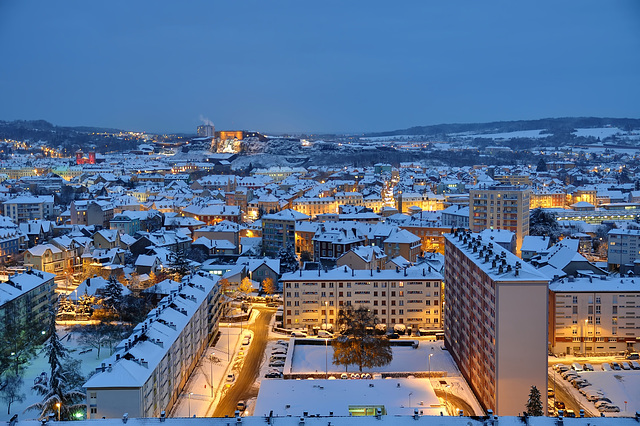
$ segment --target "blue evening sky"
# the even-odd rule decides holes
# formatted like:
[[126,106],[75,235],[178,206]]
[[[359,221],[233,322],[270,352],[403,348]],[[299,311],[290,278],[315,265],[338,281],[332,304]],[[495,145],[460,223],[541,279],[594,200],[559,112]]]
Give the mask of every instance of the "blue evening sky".
[[576,116],[640,117],[640,0],[498,1],[266,1],[62,1],[0,0],[0,120],[45,119],[57,125],[91,125],[154,132],[193,132],[203,117],[211,120],[219,130],[240,129],[268,132],[359,132],[389,130],[429,124]]

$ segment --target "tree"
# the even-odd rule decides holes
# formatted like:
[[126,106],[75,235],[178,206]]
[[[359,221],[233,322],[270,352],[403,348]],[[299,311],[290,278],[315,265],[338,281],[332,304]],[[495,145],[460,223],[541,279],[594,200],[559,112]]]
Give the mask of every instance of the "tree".
[[241,282],[238,288],[239,291],[245,295],[247,295],[253,291],[252,281],[249,277],[245,277]]
[[171,252],[168,259],[169,263],[168,268],[173,276],[172,280],[179,282],[182,280],[182,277],[191,273],[191,263],[187,256],[187,252],[184,250],[179,250],[175,252]]
[[78,342],[85,347],[97,349],[97,358],[100,358],[100,351],[106,342],[105,324],[87,324],[89,325],[78,326],[73,329],[79,333]]
[[26,410],[40,410],[39,418],[45,418],[50,414],[60,413],[61,420],[70,420],[75,411],[84,409],[85,394],[80,391],[83,378],[78,372],[78,361],[69,359],[69,351],[61,342],[56,332],[55,323],[57,307],[55,304],[50,314],[49,337],[44,346],[44,350],[50,369],[48,381],[35,384],[32,389],[44,398],[41,401],[31,405]]
[[224,278],[222,278],[219,282],[221,292],[224,294],[228,293],[230,288],[230,283],[228,279]]
[[123,291],[123,287],[113,275],[109,279],[107,284],[104,288],[102,293],[103,297],[102,304],[115,312],[119,312],[121,305],[123,297],[122,295]]
[[334,350],[333,363],[347,366],[352,364],[358,366],[361,373],[364,368],[370,368],[388,365],[392,360],[392,353],[389,341],[385,338],[374,334],[374,330],[378,320],[369,309],[362,307],[355,309],[350,305],[340,310],[337,323],[337,329],[340,334],[332,343]]
[[536,236],[548,236],[551,240],[552,244],[556,242],[561,233],[559,225],[558,225],[554,214],[547,212],[540,208],[536,208],[530,212],[529,231],[529,235]]
[[278,255],[279,260],[280,258],[280,272],[283,273],[289,272],[293,272],[299,269],[299,263],[292,245],[291,244],[284,248],[280,249]]
[[530,392],[528,401],[526,405],[526,413],[530,416],[544,416],[543,410],[543,406],[541,400],[541,395],[539,391],[536,386],[532,386]]
[[11,404],[15,402],[21,403],[26,399],[26,395],[20,392],[23,384],[23,380],[21,375],[16,374],[12,373],[6,376],[4,387],[0,390],[0,399],[7,404],[7,415],[9,415],[11,408]]
[[275,284],[272,278],[268,277],[262,281],[262,291],[268,295],[274,294],[276,289]]
[[540,159],[537,165],[536,171],[539,172],[544,172],[548,171],[546,162],[545,162],[543,158],[540,158]]

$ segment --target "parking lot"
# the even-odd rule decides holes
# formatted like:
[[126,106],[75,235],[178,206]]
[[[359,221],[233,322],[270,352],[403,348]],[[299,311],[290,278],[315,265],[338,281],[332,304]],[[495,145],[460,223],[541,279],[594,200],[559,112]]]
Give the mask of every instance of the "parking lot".
[[[550,369],[550,389],[555,381],[556,394],[560,389],[570,395],[580,407],[584,409],[586,415],[599,416],[603,414],[607,416],[630,416],[640,409],[640,364],[634,360],[615,359],[604,362],[595,358],[589,358],[590,362],[556,363]],[[559,400],[560,395],[550,399],[550,405],[556,405],[556,413],[559,408],[557,402],[566,402]],[[566,401],[568,406],[571,401]]]

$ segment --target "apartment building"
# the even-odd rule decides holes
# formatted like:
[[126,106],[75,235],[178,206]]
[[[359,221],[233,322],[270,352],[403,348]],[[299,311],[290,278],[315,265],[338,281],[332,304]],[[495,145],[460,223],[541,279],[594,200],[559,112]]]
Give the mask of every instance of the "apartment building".
[[528,187],[500,185],[486,186],[470,190],[469,228],[474,232],[479,232],[485,229],[504,229],[516,233],[516,249],[519,254],[524,236],[529,235],[529,221],[530,199],[531,191]]
[[176,402],[187,381],[218,329],[218,323],[221,312],[220,293],[218,278],[199,274],[185,277],[182,282],[149,313],[146,320],[136,326],[129,338],[122,341],[117,347],[115,353],[97,368],[97,372],[84,385],[87,397],[87,415],[88,419],[121,418],[124,412],[131,417],[158,417],[162,411],[169,412]]
[[30,321],[41,326],[42,332],[48,329],[46,321],[49,317],[49,308],[56,300],[55,291],[54,274],[36,270],[30,270],[24,273],[11,276],[5,281],[0,283],[0,329],[11,322],[23,325]]
[[[445,294],[444,325],[446,345],[483,407],[501,415],[516,415],[522,412],[532,384],[539,389],[547,389],[547,343],[548,279],[534,268],[500,246],[468,231],[458,231],[445,237]],[[543,402],[546,411],[546,398]]]
[[571,277],[555,280],[549,286],[549,334],[551,345],[550,350],[556,354],[585,355],[590,356],[616,352],[620,353],[626,351],[637,352],[640,347],[640,279],[632,277],[623,277],[591,276],[575,277]]
[[114,217],[114,204],[108,201],[100,200],[76,200],[71,202],[70,209],[70,218],[71,224],[88,225],[97,225],[105,228],[109,228],[110,222]]
[[41,220],[46,219],[52,219],[54,212],[54,200],[53,196],[19,196],[3,202],[4,210],[4,215],[10,217],[14,223],[23,223],[32,220],[37,219]]
[[391,270],[354,270],[345,265],[331,270],[302,270],[285,274],[279,279],[283,286],[284,302],[283,326],[288,329],[303,329],[312,330],[325,324],[330,328],[336,323],[340,307],[344,306],[365,307],[371,310],[380,322],[391,328],[400,323],[414,332],[419,329],[440,329],[442,325],[441,299],[442,295],[442,275],[427,265]]
[[634,262],[640,258],[640,230],[632,229],[612,229],[608,234],[608,269],[623,272],[634,270]]
[[272,256],[277,255],[280,249],[288,247],[290,245],[294,248],[296,243],[295,234],[296,221],[309,221],[309,216],[291,209],[287,209],[273,214],[264,215],[262,218],[262,234],[263,240],[262,247],[264,254]]
[[337,213],[338,209],[338,204],[334,197],[302,197],[293,201],[292,209],[309,216],[314,217],[320,214]]

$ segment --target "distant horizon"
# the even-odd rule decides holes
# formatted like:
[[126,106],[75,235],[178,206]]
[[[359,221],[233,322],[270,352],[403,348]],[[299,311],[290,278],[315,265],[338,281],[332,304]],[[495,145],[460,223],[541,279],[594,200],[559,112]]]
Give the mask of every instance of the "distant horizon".
[[[386,133],[407,130],[417,127],[442,126],[455,125],[479,125],[491,123],[507,123],[546,120],[577,119],[585,119],[590,118],[608,120],[640,120],[640,115],[637,117],[623,117],[601,116],[596,115],[586,116],[571,115],[559,117],[550,117],[528,118],[509,120],[496,120],[465,122],[461,121],[423,124],[417,124],[404,128],[399,128],[383,130],[352,132],[320,132],[306,131],[294,132],[272,131],[264,131],[254,128],[219,128],[214,125],[216,131],[223,131],[238,130],[251,132],[255,131],[265,135],[271,134],[278,135],[344,135],[348,136],[353,135],[361,135],[377,133]],[[199,124],[191,131],[156,132],[145,130],[120,128],[116,126],[106,125],[74,124],[70,125],[66,124],[60,124],[47,119],[41,118],[28,119],[22,118],[11,119],[11,120],[0,118],[0,121],[10,122],[19,121],[29,122],[38,121],[44,121],[56,127],[67,128],[93,128],[108,129],[129,132],[143,133],[153,135],[196,135],[197,127],[206,123]]]

